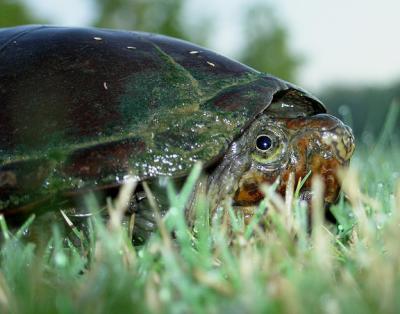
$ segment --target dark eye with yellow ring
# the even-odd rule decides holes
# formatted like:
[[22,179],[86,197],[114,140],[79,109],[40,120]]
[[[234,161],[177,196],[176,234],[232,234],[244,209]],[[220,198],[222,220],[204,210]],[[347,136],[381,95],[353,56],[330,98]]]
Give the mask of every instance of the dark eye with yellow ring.
[[256,140],[256,147],[259,151],[264,152],[268,151],[272,146],[272,141],[270,137],[264,134],[260,135],[259,135]]

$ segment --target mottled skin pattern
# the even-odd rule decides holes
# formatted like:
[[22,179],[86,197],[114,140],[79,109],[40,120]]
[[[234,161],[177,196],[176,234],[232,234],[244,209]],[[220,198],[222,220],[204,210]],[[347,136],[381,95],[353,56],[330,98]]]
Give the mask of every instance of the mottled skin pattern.
[[[144,33],[103,29],[38,26],[23,26],[0,30],[0,210],[7,218],[35,211],[75,206],[74,200],[92,190],[114,195],[127,176],[153,182],[161,176],[184,178],[196,161],[203,161],[205,168],[216,169],[210,176],[209,192],[217,205],[223,197],[223,192],[233,197],[236,205],[257,203],[262,196],[257,186],[259,182],[270,182],[281,176],[280,190],[284,190],[284,183],[291,170],[300,178],[309,170],[320,173],[327,183],[326,201],[333,202],[339,188],[335,175],[338,166],[348,164],[353,145],[351,132],[334,117],[316,118],[327,111],[317,99],[297,87],[193,44],[164,36]],[[264,118],[273,129],[278,128],[287,136],[286,156],[271,166],[250,152],[254,150],[253,128]],[[221,167],[230,161],[234,164],[238,160],[230,156],[232,147],[241,142],[246,143],[239,172],[230,172]],[[149,215],[145,199],[137,192],[134,202],[135,211]],[[323,128],[327,128],[337,135],[334,139],[322,140]],[[225,181],[230,188],[226,191],[218,191],[217,186]],[[161,194],[158,198],[162,206],[166,206]]]
[[[320,175],[324,181],[325,189],[324,200],[327,205],[335,202],[341,189],[337,175],[338,168],[347,166],[354,149],[354,140],[350,129],[336,118],[327,114],[319,114],[311,117],[301,118],[291,118],[275,117],[267,114],[263,114],[253,122],[251,126],[240,139],[232,143],[219,166],[213,172],[209,179],[209,192],[213,197],[213,202],[218,205],[223,199],[233,198],[233,205],[248,214],[263,199],[263,194],[260,188],[262,184],[272,184],[278,181],[277,190],[283,197],[286,191],[286,187],[290,174],[294,174],[295,182],[306,177],[309,172]],[[266,152],[259,151],[255,146],[256,138],[263,133],[273,139],[273,146]],[[301,197],[307,198],[311,190],[311,180],[307,180],[301,190]]]

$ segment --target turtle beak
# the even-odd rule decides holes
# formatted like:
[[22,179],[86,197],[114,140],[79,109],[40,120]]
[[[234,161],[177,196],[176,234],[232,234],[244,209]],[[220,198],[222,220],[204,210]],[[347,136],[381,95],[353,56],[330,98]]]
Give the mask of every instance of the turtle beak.
[[339,120],[337,120],[337,126],[329,130],[323,131],[321,134],[321,138],[322,146],[325,147],[325,145],[331,149],[326,150],[332,153],[334,157],[338,160],[340,164],[344,166],[349,164],[350,159],[352,156],[355,148],[355,144],[354,137],[352,131],[349,127],[345,125]]
[[[338,170],[342,167],[348,166],[355,148],[354,137],[351,129],[337,118],[327,114],[319,114],[302,120],[293,122],[291,126],[294,131],[298,132],[291,142],[293,160],[294,160],[293,168],[297,178],[303,177],[311,171],[312,175],[318,175],[322,178],[325,188],[325,192],[324,199],[327,204],[335,202],[340,190],[340,181],[337,175]],[[306,194],[311,192],[311,180],[308,180],[302,189]]]

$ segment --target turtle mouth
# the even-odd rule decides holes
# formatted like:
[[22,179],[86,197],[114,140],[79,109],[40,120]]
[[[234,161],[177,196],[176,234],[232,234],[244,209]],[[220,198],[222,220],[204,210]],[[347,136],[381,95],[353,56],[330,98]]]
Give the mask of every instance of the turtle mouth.
[[[264,197],[260,199],[254,200],[252,201],[236,200],[233,198],[231,206],[235,213],[243,217],[245,223],[248,224],[254,216],[259,212],[260,208],[260,204]],[[340,187],[335,179],[334,181],[329,182],[323,198],[323,207],[325,211],[324,213],[325,217],[329,222],[336,223],[336,219],[333,215],[329,210],[331,205],[337,202]],[[314,196],[310,186],[308,184],[301,188],[299,192],[299,200],[305,202],[308,206],[308,216],[311,220],[311,206],[312,200]],[[282,193],[282,190],[286,190],[286,185],[283,185],[276,190],[277,195],[282,197],[282,201],[286,197],[285,193]],[[278,212],[287,210],[279,206],[285,203],[280,204],[273,201],[271,202]],[[267,206],[263,214],[266,218],[271,207]]]

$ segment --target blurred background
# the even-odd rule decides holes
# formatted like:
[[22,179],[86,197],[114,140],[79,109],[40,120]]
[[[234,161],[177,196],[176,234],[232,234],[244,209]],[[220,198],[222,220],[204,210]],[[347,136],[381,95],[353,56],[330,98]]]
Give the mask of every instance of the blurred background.
[[282,0],[137,0],[0,0],[0,27],[34,23],[76,26],[94,26],[155,32],[181,38],[202,45],[247,64],[261,71],[269,73],[290,81],[310,91],[326,103],[330,111],[352,125],[358,141],[368,145],[377,141],[398,141],[400,132],[400,39],[398,41],[400,0],[342,0],[330,1],[310,0],[304,1]]

